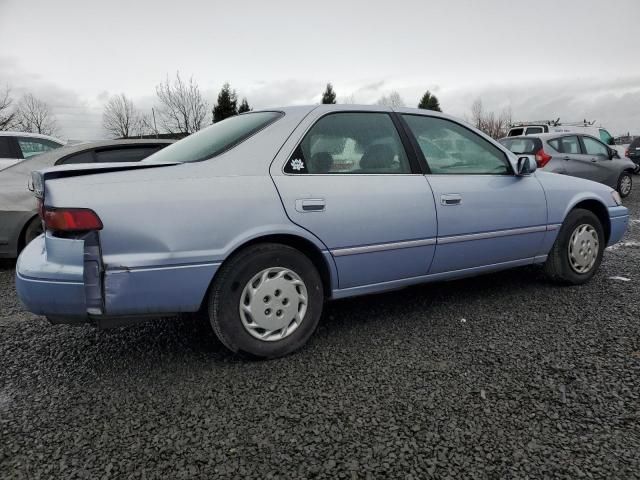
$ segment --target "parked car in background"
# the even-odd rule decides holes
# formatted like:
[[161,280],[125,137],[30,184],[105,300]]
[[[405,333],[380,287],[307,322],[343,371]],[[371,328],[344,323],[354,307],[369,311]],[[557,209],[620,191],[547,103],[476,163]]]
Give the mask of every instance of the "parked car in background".
[[636,137],[630,144],[627,148],[625,152],[625,156],[631,160],[636,166],[636,173],[640,173],[640,137]]
[[597,272],[605,246],[618,242],[626,230],[629,215],[616,191],[598,183],[536,171],[536,163],[527,157],[519,158],[503,146],[462,121],[430,110],[348,105],[321,105],[250,112],[215,123],[138,163],[64,166],[33,172],[33,186],[47,230],[22,251],[15,271],[18,295],[30,311],[46,316],[54,323],[92,322],[102,327],[165,313],[207,311],[216,336],[231,350],[261,357],[279,357],[305,345],[318,324],[325,300],[384,291],[419,283],[463,277],[524,265],[541,264],[552,280],[573,284],[585,283]]
[[42,153],[64,146],[66,143],[59,139],[45,135],[31,133],[4,131],[0,131],[0,171],[23,160]]
[[174,142],[169,140],[113,140],[72,145],[55,149],[37,156],[30,157],[0,172],[0,258],[16,258],[20,250],[34,238],[42,233],[42,223],[38,215],[35,199],[27,187],[30,180],[32,171],[57,165],[85,163],[120,162],[133,162],[141,160]]
[[549,133],[516,137],[506,137],[498,141],[517,155],[526,155],[536,160],[538,168],[551,172],[583,178],[605,184],[617,190],[622,197],[626,197],[631,193],[633,184],[632,175],[635,169],[635,164],[627,158],[621,158],[617,152],[596,138],[589,135]]
[[545,121],[519,122],[512,125],[507,135],[509,137],[527,135],[534,135],[544,133],[574,133],[584,135],[589,135],[599,139],[603,143],[608,146],[617,151],[620,156],[624,156],[625,145],[616,145],[615,139],[605,127],[595,125],[595,121],[569,122],[562,122],[558,118],[557,120]]

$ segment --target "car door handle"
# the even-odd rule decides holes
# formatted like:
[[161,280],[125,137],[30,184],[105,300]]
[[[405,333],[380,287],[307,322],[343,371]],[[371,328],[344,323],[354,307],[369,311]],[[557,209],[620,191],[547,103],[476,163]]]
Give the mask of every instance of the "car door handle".
[[596,163],[597,161],[597,159],[596,158],[592,158],[591,161],[592,163]]
[[571,158],[570,156],[565,156],[564,155],[563,160],[569,161]]
[[446,206],[451,206],[460,205],[462,202],[462,196],[459,194],[442,194],[441,197],[441,205]]
[[320,198],[308,198],[304,199],[297,199],[295,203],[295,207],[297,211],[302,213],[311,212],[320,212],[325,210],[326,204],[324,199]]

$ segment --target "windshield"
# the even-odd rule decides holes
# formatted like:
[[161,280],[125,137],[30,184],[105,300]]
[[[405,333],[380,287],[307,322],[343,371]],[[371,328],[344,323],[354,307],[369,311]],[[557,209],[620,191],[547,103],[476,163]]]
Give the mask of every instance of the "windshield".
[[165,148],[142,161],[149,162],[197,162],[212,158],[235,146],[282,116],[282,112],[258,112],[244,114],[228,118],[212,125],[196,133],[190,135],[184,139]]

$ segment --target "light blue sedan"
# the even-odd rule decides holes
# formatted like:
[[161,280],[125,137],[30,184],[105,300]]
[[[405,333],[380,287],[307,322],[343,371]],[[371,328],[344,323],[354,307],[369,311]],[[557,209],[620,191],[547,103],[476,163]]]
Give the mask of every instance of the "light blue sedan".
[[267,358],[282,356],[303,346],[317,327],[325,300],[385,291],[423,282],[460,278],[524,265],[541,264],[551,279],[568,284],[583,284],[597,272],[605,247],[619,241],[627,228],[628,212],[612,187],[581,179],[536,171],[536,162],[518,156],[461,120],[429,111],[378,106],[324,105],[251,112],[219,122],[157,153],[143,162],[59,167],[33,173],[33,184],[46,232],[27,246],[18,260],[16,284],[20,298],[30,311],[47,316],[52,323],[92,322],[100,326],[116,325],[150,316],[205,310],[218,337],[230,350]]

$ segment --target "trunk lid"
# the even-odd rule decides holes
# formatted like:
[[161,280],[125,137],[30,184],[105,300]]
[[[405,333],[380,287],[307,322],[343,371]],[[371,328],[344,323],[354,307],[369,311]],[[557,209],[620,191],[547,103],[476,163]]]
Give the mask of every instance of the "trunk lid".
[[166,167],[179,164],[179,162],[156,163],[150,162],[116,162],[112,163],[90,164],[73,164],[53,167],[31,172],[31,180],[29,183],[29,188],[37,198],[44,199],[44,185],[46,180],[97,174],[138,169]]

